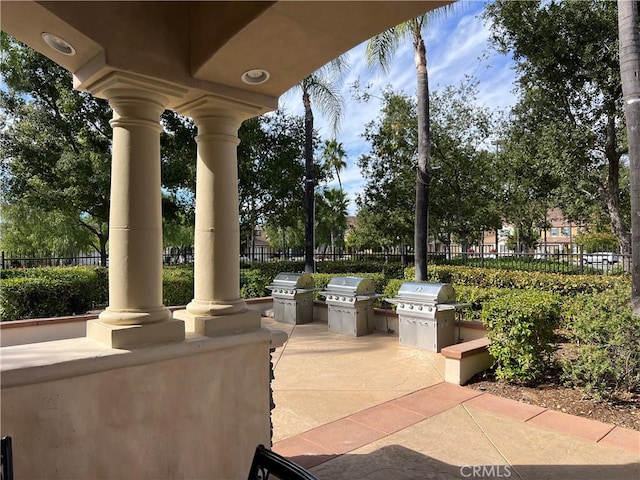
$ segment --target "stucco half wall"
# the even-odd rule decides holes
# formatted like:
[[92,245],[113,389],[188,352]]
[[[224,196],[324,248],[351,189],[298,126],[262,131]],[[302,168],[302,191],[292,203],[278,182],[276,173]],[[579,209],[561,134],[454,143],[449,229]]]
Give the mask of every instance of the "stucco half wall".
[[13,437],[15,475],[22,479],[215,479],[233,479],[246,478],[256,444],[270,445],[269,369],[270,332],[261,329],[237,335],[212,338],[192,336],[180,344],[143,347],[128,351],[106,348],[89,339],[83,338],[3,348],[2,433]]

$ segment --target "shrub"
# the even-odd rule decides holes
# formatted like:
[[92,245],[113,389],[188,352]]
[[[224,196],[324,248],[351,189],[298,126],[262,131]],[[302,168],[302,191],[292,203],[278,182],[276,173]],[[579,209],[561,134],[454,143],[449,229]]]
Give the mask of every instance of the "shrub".
[[398,292],[405,280],[399,279],[391,279],[385,287],[383,291],[385,298],[392,298],[397,296]]
[[107,270],[103,268],[89,267],[46,267],[20,270],[20,275],[13,274],[0,280],[0,321],[6,321],[30,318],[41,318],[55,316],[81,314],[106,304],[108,297],[108,285]]
[[492,287],[487,288],[483,287],[461,285],[455,287],[456,301],[471,304],[471,308],[463,310],[463,319],[473,321],[480,320],[481,312],[483,306],[487,301],[510,294],[512,290]]
[[0,321],[7,321],[31,318],[42,318],[65,314],[72,314],[68,307],[70,292],[69,283],[60,281],[42,278],[26,278],[11,278],[2,281],[2,295],[0,295]]
[[242,298],[257,298],[270,295],[270,293],[265,287],[270,284],[272,279],[267,276],[258,269],[243,270],[241,291],[240,294]]
[[558,324],[560,316],[560,302],[556,295],[544,292],[526,291],[513,291],[489,300],[484,304],[481,314],[481,319],[489,329],[487,335],[490,340],[489,352],[495,358],[496,374],[497,378],[511,382],[528,384],[535,382],[550,364],[550,355],[553,351],[554,329]]
[[163,270],[163,304],[167,306],[174,306],[185,305],[191,301],[194,295],[194,270],[192,266],[178,266],[176,267],[165,267]]
[[392,279],[399,279],[403,277],[405,266],[398,262],[368,261],[354,261],[325,261],[317,263],[317,269],[318,273],[328,273],[334,276],[348,272],[375,273],[381,273],[384,277],[385,281]]
[[612,290],[594,295],[583,295],[578,297],[565,308],[564,315],[565,327],[570,339],[577,346],[577,356],[564,361],[562,365],[564,378],[568,384],[579,387],[596,397],[600,398],[611,396],[619,391],[636,392],[640,389],[640,351],[637,347],[640,343],[640,317],[632,316],[630,301],[630,288],[620,287]]

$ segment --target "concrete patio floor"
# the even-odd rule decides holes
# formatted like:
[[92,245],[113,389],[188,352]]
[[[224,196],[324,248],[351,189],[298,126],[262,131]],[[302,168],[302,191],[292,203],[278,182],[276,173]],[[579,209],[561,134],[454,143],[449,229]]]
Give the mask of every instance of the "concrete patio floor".
[[472,478],[634,480],[640,479],[640,432],[622,428],[494,396],[480,391],[443,382],[444,359],[438,354],[400,346],[397,335],[380,333],[355,338],[328,332],[327,324],[318,322],[295,326],[263,318],[264,327],[286,331],[291,338],[273,354],[275,377],[273,385],[276,406],[273,412],[273,450],[310,469],[319,479],[465,479]]

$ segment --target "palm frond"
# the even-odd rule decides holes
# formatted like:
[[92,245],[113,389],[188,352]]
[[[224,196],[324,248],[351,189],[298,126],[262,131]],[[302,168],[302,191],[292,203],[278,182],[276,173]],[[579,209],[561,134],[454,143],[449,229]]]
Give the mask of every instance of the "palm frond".
[[408,37],[413,38],[416,34],[422,32],[429,22],[440,20],[461,9],[467,6],[469,2],[463,0],[440,7],[433,10],[416,18],[409,20],[387,30],[371,38],[366,45],[366,56],[367,62],[371,68],[379,67],[383,72],[388,73],[390,67],[390,63],[397,48],[401,41]]
[[345,105],[345,101],[340,92],[340,82],[330,81],[332,79],[322,78],[320,75],[314,74],[305,79],[307,90],[313,102],[327,118],[335,131],[338,131]]
[[370,67],[380,67],[383,72],[388,72],[391,60],[403,36],[400,32],[397,27],[393,27],[367,40],[365,53],[367,62]]

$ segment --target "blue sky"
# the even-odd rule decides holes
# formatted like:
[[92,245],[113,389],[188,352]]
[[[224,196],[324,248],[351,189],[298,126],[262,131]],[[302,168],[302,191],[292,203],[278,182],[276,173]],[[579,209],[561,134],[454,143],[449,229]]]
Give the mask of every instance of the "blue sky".
[[[429,81],[431,91],[443,90],[447,85],[458,85],[466,75],[473,75],[479,83],[478,103],[492,109],[505,109],[515,103],[513,60],[492,50],[489,44],[490,31],[487,23],[481,16],[484,9],[484,1],[468,1],[461,5],[456,5],[451,12],[433,19],[424,33],[427,49]],[[387,85],[391,85],[394,91],[400,91],[415,96],[416,82],[412,42],[406,41],[397,49],[388,74],[372,71],[366,65],[363,43],[349,52],[350,68],[342,90],[346,105],[340,130],[337,137],[346,150],[348,167],[341,174],[343,186],[351,201],[349,211],[351,215],[355,213],[354,198],[365,183],[356,164],[357,157],[369,152],[369,145],[362,137],[365,125],[378,116],[380,109],[379,95]],[[299,92],[285,94],[280,100],[280,107],[294,114],[303,114]],[[372,84],[372,98],[366,103],[355,101],[350,85],[357,79],[361,85]],[[315,112],[315,125],[324,140],[332,137],[332,130],[319,112]],[[339,186],[336,179],[330,186]]]

